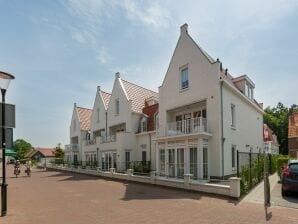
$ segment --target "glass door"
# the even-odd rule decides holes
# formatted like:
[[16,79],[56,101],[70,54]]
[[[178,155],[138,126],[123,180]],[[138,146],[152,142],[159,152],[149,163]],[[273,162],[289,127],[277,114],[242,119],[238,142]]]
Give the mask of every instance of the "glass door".
[[205,145],[203,148],[203,178],[206,179],[208,178],[208,149]]
[[197,155],[197,148],[195,147],[191,148],[190,149],[190,175],[191,173],[196,180],[198,176],[198,170]]
[[164,149],[160,149],[159,152],[159,174],[160,176],[164,176],[165,174],[165,151]]
[[184,114],[184,133],[190,133],[191,131],[191,115],[189,112],[188,114]]
[[129,169],[130,165],[130,151],[126,151],[125,154],[125,165],[126,169]]
[[177,151],[177,177],[180,178],[184,178],[184,149],[182,148],[178,148]]
[[169,165],[168,164],[169,173],[169,177],[175,177],[175,149],[168,149]]
[[113,164],[113,168],[117,169],[117,153],[112,153]]

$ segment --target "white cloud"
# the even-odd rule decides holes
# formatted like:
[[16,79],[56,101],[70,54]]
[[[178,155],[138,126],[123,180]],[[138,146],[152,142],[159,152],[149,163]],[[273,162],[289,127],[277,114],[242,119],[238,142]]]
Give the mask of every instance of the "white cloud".
[[107,52],[105,47],[103,47],[99,50],[97,59],[99,60],[101,64],[107,64],[111,59],[111,57]]

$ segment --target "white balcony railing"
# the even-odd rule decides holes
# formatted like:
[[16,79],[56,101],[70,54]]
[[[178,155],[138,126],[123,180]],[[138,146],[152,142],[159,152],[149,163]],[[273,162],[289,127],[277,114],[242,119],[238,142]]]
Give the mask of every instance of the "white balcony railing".
[[107,136],[103,136],[99,139],[101,139],[100,142],[100,143],[104,143],[115,142],[116,140],[116,135],[111,135],[109,136],[105,137]]
[[65,145],[65,150],[68,151],[78,151],[79,149],[78,144],[67,144],[69,145]]
[[166,136],[180,135],[184,134],[188,134],[202,132],[207,132],[207,122],[206,118],[199,117],[197,118],[188,119],[174,122],[167,123],[166,129],[165,132]]

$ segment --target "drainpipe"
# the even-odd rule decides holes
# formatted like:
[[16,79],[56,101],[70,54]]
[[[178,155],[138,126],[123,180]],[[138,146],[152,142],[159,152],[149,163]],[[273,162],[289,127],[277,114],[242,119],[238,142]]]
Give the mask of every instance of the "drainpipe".
[[221,151],[222,159],[222,179],[224,179],[224,144],[225,138],[223,137],[224,135],[223,130],[224,132],[223,123],[223,89],[222,91],[223,86],[223,82],[221,82],[220,85],[220,99],[221,103],[220,101],[221,107],[221,115],[220,120],[221,118],[221,149],[222,153]]

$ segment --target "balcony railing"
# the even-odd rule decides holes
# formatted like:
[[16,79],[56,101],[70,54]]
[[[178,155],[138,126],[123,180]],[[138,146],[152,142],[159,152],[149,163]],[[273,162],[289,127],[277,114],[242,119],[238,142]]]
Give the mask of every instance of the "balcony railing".
[[78,151],[79,149],[78,144],[67,144],[69,145],[65,145],[65,150],[68,151]]
[[112,135],[108,136],[102,136],[100,142],[100,143],[104,143],[115,142],[116,140],[116,135]]
[[174,122],[167,123],[166,130],[166,135],[169,136],[178,135],[195,133],[202,132],[207,132],[207,122],[206,118],[199,117],[197,118],[188,119]]

